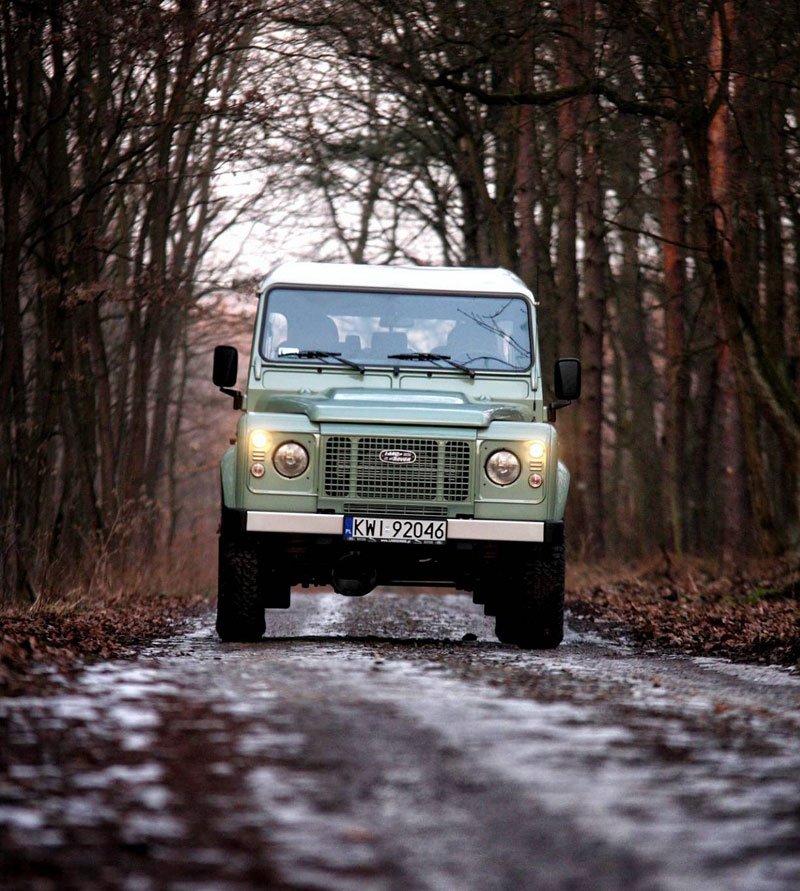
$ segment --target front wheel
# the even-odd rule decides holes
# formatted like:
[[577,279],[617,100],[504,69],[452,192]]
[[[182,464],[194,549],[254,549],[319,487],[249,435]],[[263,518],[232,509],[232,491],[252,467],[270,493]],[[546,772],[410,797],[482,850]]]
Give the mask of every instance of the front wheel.
[[250,642],[260,640],[265,630],[264,604],[259,591],[258,567],[259,559],[257,547],[244,536],[233,534],[224,530],[219,535],[218,591],[216,629],[220,638],[227,642]]
[[506,580],[506,589],[498,594],[495,632],[500,642],[518,645],[521,649],[544,649],[556,647],[563,640],[564,605],[565,550],[563,544],[555,546],[538,546],[528,550]]

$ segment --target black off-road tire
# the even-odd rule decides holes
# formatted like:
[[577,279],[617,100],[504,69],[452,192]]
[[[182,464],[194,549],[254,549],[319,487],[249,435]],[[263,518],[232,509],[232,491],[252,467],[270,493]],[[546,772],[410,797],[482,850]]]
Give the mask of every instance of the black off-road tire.
[[539,546],[530,550],[511,571],[506,580],[506,590],[499,592],[495,632],[500,642],[518,645],[521,649],[545,649],[557,647],[563,638],[564,609],[565,549],[563,544],[555,546]]
[[218,590],[216,629],[220,638],[227,642],[250,642],[260,640],[265,630],[264,607],[259,588],[259,574],[258,570],[259,556],[257,546],[244,535],[231,534],[223,529],[219,542]]

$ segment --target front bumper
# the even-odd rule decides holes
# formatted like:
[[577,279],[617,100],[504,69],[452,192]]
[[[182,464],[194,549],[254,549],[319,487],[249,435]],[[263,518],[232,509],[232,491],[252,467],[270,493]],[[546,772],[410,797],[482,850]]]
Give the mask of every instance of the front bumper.
[[[447,541],[485,541],[559,544],[563,543],[563,523],[547,521],[519,521],[476,519],[447,519]],[[247,532],[259,532],[343,536],[344,514],[315,514],[257,511],[247,511],[244,526]]]

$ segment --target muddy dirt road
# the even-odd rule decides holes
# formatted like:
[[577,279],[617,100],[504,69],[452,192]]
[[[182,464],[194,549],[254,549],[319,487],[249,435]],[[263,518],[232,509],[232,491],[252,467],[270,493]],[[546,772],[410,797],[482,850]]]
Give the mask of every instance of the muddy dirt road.
[[649,654],[570,627],[564,644],[554,652],[526,653],[496,643],[490,621],[467,597],[376,593],[359,601],[328,595],[295,595],[292,611],[272,614],[267,639],[255,645],[222,645],[213,633],[211,616],[182,636],[151,647],[135,661],[96,664],[66,683],[58,695],[0,700],[0,888],[238,889],[255,888],[394,889],[796,889],[800,883],[800,680],[782,670]]

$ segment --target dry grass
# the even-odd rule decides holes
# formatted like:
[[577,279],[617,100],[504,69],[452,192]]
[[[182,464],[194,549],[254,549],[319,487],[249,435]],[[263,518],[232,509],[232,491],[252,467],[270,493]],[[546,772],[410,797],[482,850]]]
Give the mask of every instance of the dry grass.
[[60,589],[53,582],[39,592],[33,604],[25,606],[7,606],[0,611],[0,694],[14,694],[47,682],[47,674],[36,670],[43,666],[54,666],[66,671],[80,662],[130,655],[137,645],[170,634],[189,616],[209,608],[216,572],[216,536],[183,541],[170,551],[152,557],[141,552],[136,559],[116,560],[105,554],[96,555],[82,584],[69,584]]
[[68,566],[53,565],[43,574],[35,592],[35,598],[30,606],[33,611],[44,610],[69,611],[86,607],[94,609],[100,604],[111,607],[124,606],[141,597],[168,594],[172,597],[189,596],[214,587],[216,578],[216,556],[217,538],[213,528],[196,535],[186,535],[169,548],[163,546],[150,549],[137,541],[135,527],[130,527],[125,535],[114,539],[115,543],[85,544],[80,560],[72,560]]

